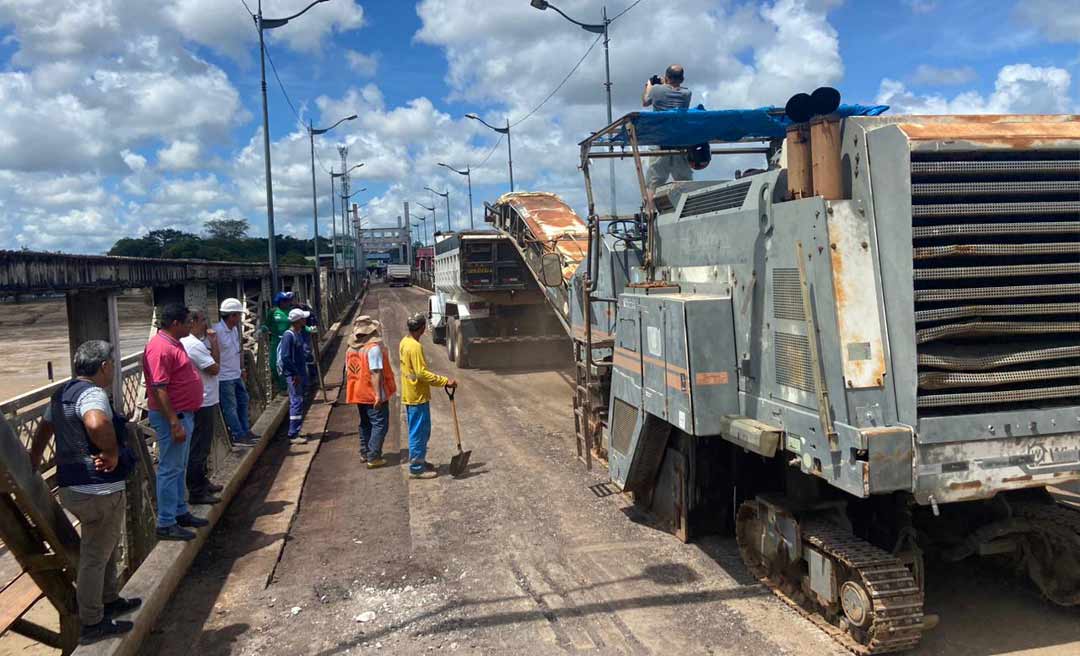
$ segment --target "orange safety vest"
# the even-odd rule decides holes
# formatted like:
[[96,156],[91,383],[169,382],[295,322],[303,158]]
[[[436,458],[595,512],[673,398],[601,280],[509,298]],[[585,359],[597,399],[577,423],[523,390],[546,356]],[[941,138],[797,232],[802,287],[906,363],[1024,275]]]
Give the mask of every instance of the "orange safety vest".
[[[376,394],[371,379],[371,373],[368,361],[369,352],[375,346],[376,342],[370,342],[358,350],[348,349],[346,357],[346,402],[352,404],[375,404]],[[396,393],[395,377],[390,364],[386,349],[383,347],[383,358],[382,381],[387,400]]]

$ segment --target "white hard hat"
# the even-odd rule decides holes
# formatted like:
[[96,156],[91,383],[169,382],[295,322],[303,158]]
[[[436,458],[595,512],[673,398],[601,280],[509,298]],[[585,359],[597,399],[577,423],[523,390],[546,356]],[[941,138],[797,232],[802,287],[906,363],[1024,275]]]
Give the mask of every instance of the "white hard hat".
[[289,323],[293,323],[298,321],[307,319],[311,313],[307,311],[303,310],[299,308],[294,308],[289,312],[288,319]]
[[242,313],[246,311],[243,304],[239,299],[233,298],[225,298],[220,305],[219,312],[222,314]]

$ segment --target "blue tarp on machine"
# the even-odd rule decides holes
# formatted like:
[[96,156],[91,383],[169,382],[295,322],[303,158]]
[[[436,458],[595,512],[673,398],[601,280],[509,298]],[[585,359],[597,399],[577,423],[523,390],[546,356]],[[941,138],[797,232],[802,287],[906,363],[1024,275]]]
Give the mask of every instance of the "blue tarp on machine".
[[[637,134],[638,145],[645,146],[687,147],[702,143],[765,140],[784,137],[792,121],[784,114],[782,108],[763,107],[758,109],[740,110],[701,110],[697,109],[650,112],[635,112],[624,117],[623,121],[634,124]],[[834,114],[841,117],[858,116],[878,116],[889,108],[884,105],[841,105]],[[606,145],[629,146],[629,136],[625,126],[613,135],[601,137],[592,142],[594,146]]]

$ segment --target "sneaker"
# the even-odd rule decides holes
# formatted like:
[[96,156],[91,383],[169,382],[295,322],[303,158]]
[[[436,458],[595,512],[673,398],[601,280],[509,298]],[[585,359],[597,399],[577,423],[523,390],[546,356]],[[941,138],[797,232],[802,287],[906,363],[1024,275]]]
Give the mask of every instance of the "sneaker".
[[425,471],[430,471],[432,472],[437,471],[437,466],[429,462],[425,461],[423,464],[425,469]]
[[189,503],[193,505],[213,505],[220,502],[221,498],[213,495],[208,492],[204,494],[193,495],[189,497]]
[[261,439],[261,435],[249,431],[249,433],[241,439],[253,442],[257,442]]
[[376,457],[376,458],[369,460],[366,465],[368,469],[374,469],[382,467],[386,465],[386,461],[381,457]]
[[432,470],[426,470],[421,472],[416,472],[410,471],[409,477],[412,479],[433,479],[438,476],[437,472]]
[[233,445],[241,447],[249,447],[253,446],[258,443],[258,438],[252,438],[249,436],[242,436],[233,439]]
[[369,459],[367,455],[363,453],[360,453],[360,461],[363,463],[368,463]]
[[208,483],[207,487],[207,491],[212,494],[216,494],[221,492],[224,490],[224,486],[212,483]]
[[182,528],[179,525],[175,524],[168,527],[158,527],[156,530],[156,535],[159,540],[184,541],[188,541],[192,540],[196,537],[195,533]]
[[134,626],[132,622],[126,621],[114,621],[107,618],[96,624],[82,627],[80,632],[79,641],[79,645],[89,645],[110,637],[123,634],[131,631]]
[[189,512],[176,518],[177,524],[182,527],[193,528],[201,528],[209,525],[209,521],[195,516]]
[[109,619],[113,617],[126,614],[136,609],[142,605],[142,598],[133,597],[128,599],[120,598],[104,604],[104,610],[105,618]]

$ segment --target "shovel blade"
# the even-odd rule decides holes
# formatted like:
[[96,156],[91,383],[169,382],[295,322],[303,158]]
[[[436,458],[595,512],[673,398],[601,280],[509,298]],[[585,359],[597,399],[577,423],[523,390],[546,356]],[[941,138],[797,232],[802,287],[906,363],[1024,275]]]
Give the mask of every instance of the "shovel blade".
[[450,474],[455,477],[459,476],[466,471],[471,454],[471,450],[469,451],[460,452],[452,457],[449,467]]

